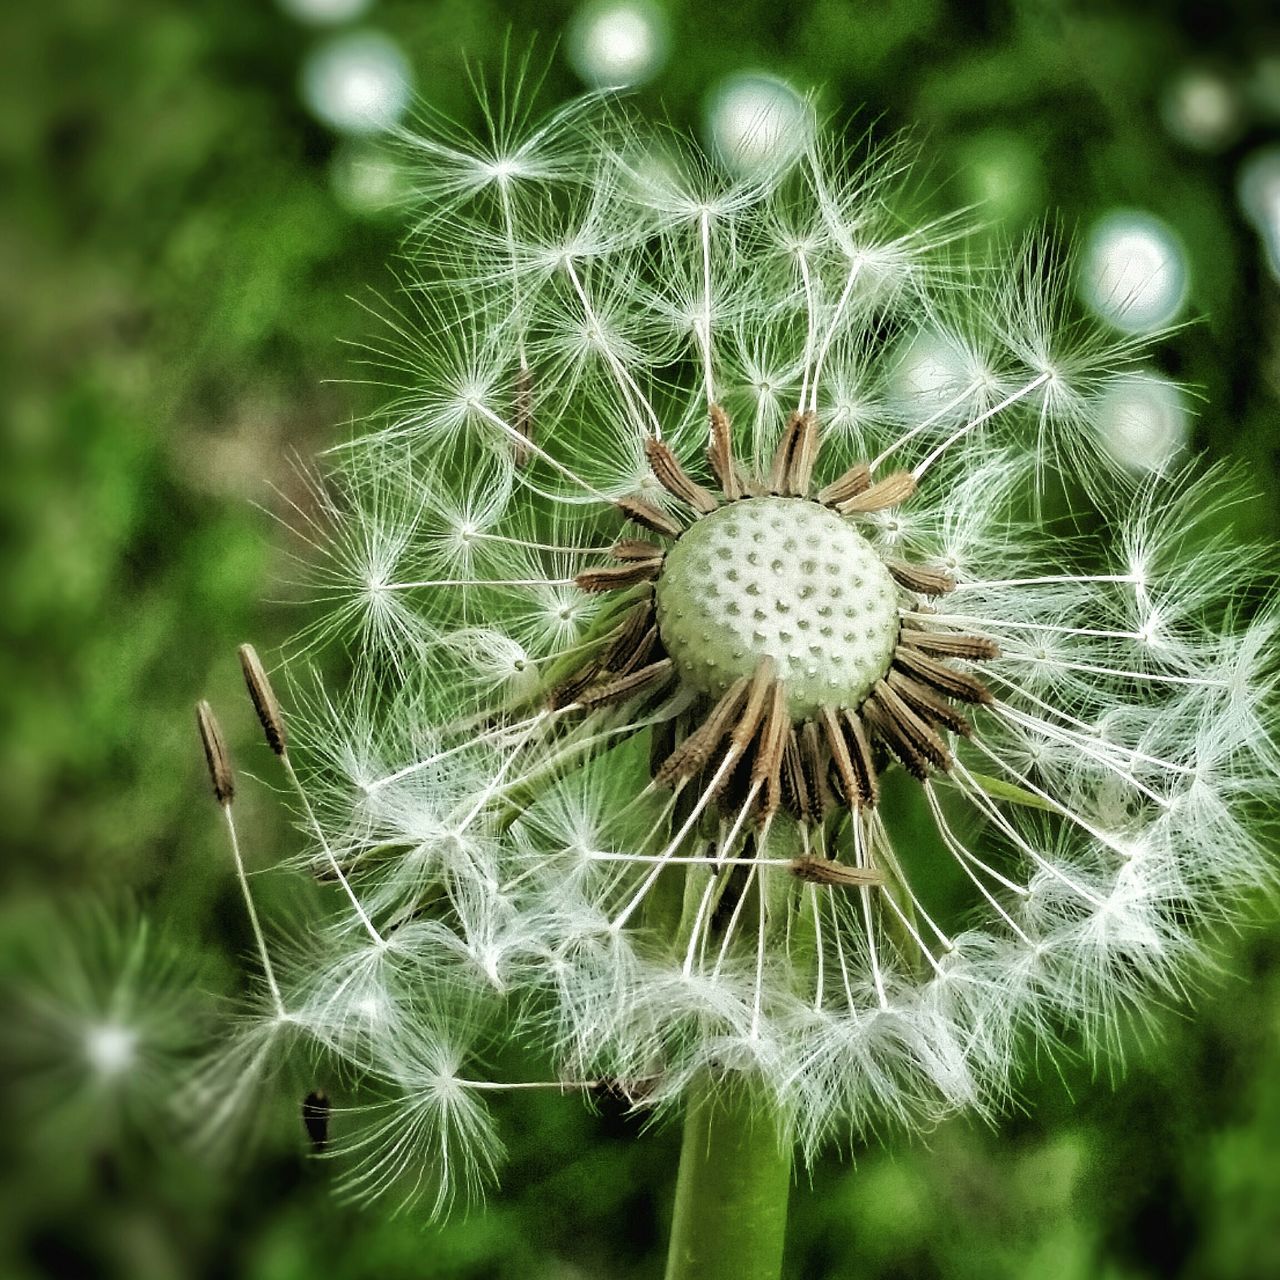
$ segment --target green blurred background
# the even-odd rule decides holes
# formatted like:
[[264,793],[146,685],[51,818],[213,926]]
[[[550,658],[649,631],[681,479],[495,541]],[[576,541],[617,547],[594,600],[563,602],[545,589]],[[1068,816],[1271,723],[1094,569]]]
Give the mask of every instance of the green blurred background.
[[[0,135],[6,210],[0,253],[4,443],[4,769],[3,959],[21,965],[17,940],[53,901],[131,898],[181,940],[207,992],[232,992],[246,935],[189,713],[195,697],[212,697],[246,766],[264,766],[233,658],[237,642],[279,643],[302,621],[296,611],[267,602],[281,593],[283,539],[271,516],[298,486],[295,468],[373,404],[341,344],[371,327],[354,298],[387,287],[403,219],[384,204],[396,174],[308,113],[298,89],[305,60],[346,27],[310,25],[266,0],[214,3],[61,1],[1,18]],[[1191,443],[1210,457],[1243,459],[1260,497],[1237,513],[1244,533],[1279,533],[1280,299],[1265,243],[1237,194],[1243,166],[1280,136],[1280,35],[1244,4],[944,4],[939,0],[801,0],[719,6],[668,0],[669,58],[637,99],[696,130],[720,80],[744,69],[778,75],[829,112],[920,139],[938,209],[983,199],[993,232],[1014,233],[1049,213],[1076,231],[1113,207],[1149,210],[1172,226],[1188,253],[1192,325],[1159,347],[1152,364],[1203,393]],[[1280,946],[1260,930],[1241,938],[1192,1011],[1161,1015],[1155,1044],[1133,1043],[1126,1070],[1096,1078],[1086,1063],[1047,1063],[1025,1083],[1022,1108],[995,1132],[958,1120],[922,1142],[828,1158],[794,1190],[788,1273],[798,1277],[1264,1277],[1280,1275]],[[336,1203],[323,1162],[308,1161],[297,1107],[281,1089],[281,1110],[259,1153],[229,1174],[209,1171],[157,1134],[49,1142],[9,1095],[0,1138],[0,1273],[6,1277],[532,1277],[658,1277],[679,1135],[645,1130],[618,1107],[547,1098],[506,1103],[501,1117],[513,1160],[489,1210],[438,1228]],[[475,0],[375,0],[354,25],[387,33],[404,52],[420,99],[467,123],[479,120],[464,60],[492,66],[534,41],[552,103],[583,88],[565,40],[576,6]],[[248,786],[242,816],[255,866],[268,866],[296,848],[269,791]],[[296,881],[262,877],[267,914],[285,910]]]

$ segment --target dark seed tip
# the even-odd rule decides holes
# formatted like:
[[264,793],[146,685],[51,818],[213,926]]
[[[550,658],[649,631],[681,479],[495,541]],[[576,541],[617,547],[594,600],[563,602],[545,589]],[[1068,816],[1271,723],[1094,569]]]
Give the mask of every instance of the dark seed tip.
[[205,700],[199,700],[196,709],[197,722],[215,798],[222,807],[228,807],[232,802],[235,790],[234,775],[229,756],[219,724],[209,703]]
[[253,645],[246,643],[239,647],[238,653],[247,688],[268,744],[275,754],[284,755],[286,748],[286,737],[284,721],[280,708],[264,667]]

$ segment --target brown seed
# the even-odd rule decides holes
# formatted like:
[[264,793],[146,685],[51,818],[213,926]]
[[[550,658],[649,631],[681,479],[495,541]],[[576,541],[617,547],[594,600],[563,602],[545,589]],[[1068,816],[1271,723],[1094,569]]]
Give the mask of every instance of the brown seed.
[[613,638],[599,659],[599,669],[616,671],[628,661],[653,623],[655,617],[652,599],[645,599],[627,611],[619,625],[612,634]]
[[735,808],[744,803],[749,785],[751,771],[745,766],[745,758],[758,732],[761,732],[773,700],[772,659],[765,657],[758,665],[748,686],[746,700],[740,717],[731,730],[725,756],[715,767],[720,779],[716,794],[726,794]]
[[968,737],[972,735],[972,726],[964,716],[932,690],[898,670],[892,668],[885,678],[888,685],[906,701],[909,706],[926,720],[935,721],[955,733]]
[[667,757],[653,777],[658,786],[670,786],[679,781],[686,780],[704,769],[732,726],[734,719],[747,696],[749,680],[742,676],[730,686],[697,728]]
[[779,680],[773,683],[772,698],[753,764],[750,782],[763,787],[758,808],[758,817],[762,820],[774,814],[780,806],[782,795],[781,774],[785,742],[790,723],[786,700],[785,688]]
[[577,703],[581,695],[601,671],[601,664],[594,660],[589,662],[572,675],[555,685],[547,694],[547,707],[552,710],[558,710]]
[[862,719],[856,710],[844,709],[843,718],[850,758],[858,779],[860,797],[867,808],[876,806],[879,799],[879,784],[869,737]]
[[820,441],[817,417],[813,412],[806,412],[802,417],[793,442],[785,481],[787,492],[794,496],[807,496],[811,485],[814,466],[818,457]]
[[652,600],[643,600],[630,609],[611,633],[612,639],[602,654],[588,660],[572,674],[554,686],[547,699],[548,707],[554,711],[576,702],[582,691],[604,672],[617,676],[628,675],[653,651],[653,643],[646,643],[650,631],[656,633]]
[[893,473],[862,491],[836,504],[836,509],[843,514],[855,514],[868,513],[897,506],[912,496],[917,489],[917,481],[911,472],[902,471]]
[[802,823],[808,823],[812,817],[811,799],[802,760],[799,736],[794,726],[789,726],[784,736],[781,778],[783,796],[789,808],[794,811]]
[[900,560],[890,559],[885,561],[886,567],[897,582],[909,591],[928,596],[937,596],[949,593],[955,589],[955,580],[943,571],[923,566],[913,565]]
[[904,627],[899,634],[899,643],[937,657],[951,657],[971,661],[993,660],[999,656],[1000,650],[996,641],[988,637],[914,630]]
[[791,873],[803,881],[833,887],[856,888],[883,885],[884,875],[876,869],[852,867],[834,860],[811,857],[794,859],[790,865]]
[[893,718],[901,733],[911,742],[913,747],[933,766],[946,771],[951,767],[952,759],[947,746],[928,723],[912,709],[904,699],[882,679],[875,686],[875,697],[887,714]]
[[264,667],[253,645],[245,643],[239,647],[238,654],[247,688],[268,744],[275,754],[284,755],[287,744],[284,720],[276,697]]
[[866,801],[860,779],[854,766],[842,726],[836,712],[831,707],[823,706],[819,712],[819,717],[840,785],[845,803],[851,807]]
[[760,726],[770,700],[769,696],[772,686],[773,663],[771,658],[765,657],[758,664],[749,685],[747,700],[742,716],[730,735],[731,751],[740,756],[745,752]]
[[732,430],[727,414],[717,403],[710,406],[710,442],[707,452],[708,461],[727,500],[733,501],[742,497],[742,488],[734,460],[732,446]]
[[909,772],[918,779],[923,781],[929,776],[930,762],[915,746],[903,730],[901,724],[882,707],[877,698],[873,696],[865,700],[861,708],[861,715]]
[[636,498],[625,497],[616,500],[615,504],[627,519],[652,531],[673,538],[679,537],[682,531],[681,526],[665,513],[653,506]]
[[593,709],[597,707],[625,701],[668,683],[674,676],[674,669],[670,657],[664,658],[582,694],[577,701],[583,709]]
[[708,514],[716,510],[719,504],[712,493],[689,476],[666,444],[651,437],[645,440],[646,456],[656,478],[671,494],[702,514]]
[[817,500],[826,505],[835,506],[866,491],[871,485],[870,468],[866,462],[858,462],[834,481],[818,492]]
[[629,656],[609,669],[620,675],[627,674],[637,669],[647,661],[653,652],[658,642],[658,632],[656,624],[650,626],[636,643]]
[[992,695],[983,682],[975,676],[948,666],[943,662],[909,646],[899,644],[894,652],[893,665],[907,674],[932,687],[948,697],[972,703],[988,705],[993,701]]
[[229,755],[219,725],[208,701],[200,700],[196,706],[197,724],[205,755],[207,767],[216,801],[225,808],[231,805],[235,793],[234,774]]
[[815,820],[820,821],[832,810],[834,799],[827,778],[830,759],[821,731],[815,721],[809,720],[803,724],[799,736],[801,766],[809,798],[811,812]]
[[582,590],[592,593],[621,589],[635,585],[639,582],[653,580],[658,576],[662,566],[662,557],[654,557],[648,560],[637,560],[618,566],[598,566],[583,570],[574,579],[576,585]]
[[663,548],[656,544],[644,539],[619,539],[609,548],[609,554],[616,559],[624,561],[642,561],[662,557],[664,553]]
[[767,486],[771,493],[788,496],[802,496],[807,493],[818,450],[818,435],[816,417],[813,413],[795,411],[790,416],[772,460]]

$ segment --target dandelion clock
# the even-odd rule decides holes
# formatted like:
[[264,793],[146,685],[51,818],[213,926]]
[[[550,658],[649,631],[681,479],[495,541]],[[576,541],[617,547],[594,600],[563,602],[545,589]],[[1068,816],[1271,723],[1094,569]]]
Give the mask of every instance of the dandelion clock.
[[[232,763],[209,708],[199,718],[257,942],[260,996],[198,1076],[235,1078],[219,1126],[251,1106],[281,1057],[305,1052],[337,1063],[373,1100],[332,1117],[328,1142],[343,1187],[437,1215],[478,1196],[499,1176],[503,1146],[490,1101],[517,1088],[622,1095],[637,1111],[684,1126],[667,1276],[777,1278],[792,1174],[827,1147],[926,1130],[954,1111],[999,1114],[1027,1063],[1057,1044],[1109,1056],[1126,1026],[1185,994],[1214,943],[1273,872],[1256,824],[1280,777],[1274,732],[1276,614],[1261,569],[1223,530],[1235,489],[1229,474],[1119,460],[1099,419],[1108,388],[1144,367],[1146,339],[1079,313],[1070,256],[1040,235],[978,263],[958,221],[913,217],[902,147],[860,149],[806,116],[791,145],[751,166],[730,165],[598,94],[536,118],[509,82],[478,138],[430,117],[399,138],[418,198],[400,285],[363,353],[385,410],[329,453],[294,519],[311,606],[306,627],[273,672],[247,647],[244,674],[310,845],[305,862],[332,890],[333,916],[301,933],[259,922],[235,838]],[[903,393],[904,352],[945,350],[948,373],[923,395]],[[518,1079],[485,1070],[512,1043],[552,1070]]]

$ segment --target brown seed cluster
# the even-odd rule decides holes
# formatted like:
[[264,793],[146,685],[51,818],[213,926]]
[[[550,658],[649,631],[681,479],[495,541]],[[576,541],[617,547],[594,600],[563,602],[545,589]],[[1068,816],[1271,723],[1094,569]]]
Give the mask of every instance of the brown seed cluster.
[[[746,809],[761,824],[783,809],[802,822],[818,826],[836,808],[870,809],[879,802],[879,772],[894,759],[920,780],[953,765],[946,734],[969,735],[971,723],[955,704],[984,705],[992,698],[982,679],[956,663],[974,664],[997,656],[996,643],[985,637],[932,629],[925,623],[901,628],[888,666],[858,706],[821,706],[815,715],[798,720],[789,715],[784,686],[765,657],[751,676],[738,678],[717,698],[703,697],[655,732],[652,773],[658,786],[677,788],[696,784],[701,795],[709,789],[723,814]],[[583,570],[576,579],[582,589],[594,592],[635,590],[639,595],[595,656],[551,693],[552,707],[589,709],[658,697],[680,678],[661,640],[653,591],[666,559],[664,545],[651,539],[623,538],[610,549],[612,563]],[[859,462],[815,494],[811,488],[820,445],[816,415],[796,412],[789,419],[764,480],[746,473],[734,458],[731,423],[722,408],[712,406],[707,459],[725,502],[768,496],[814,501],[850,519],[896,506],[913,496],[917,483],[911,472],[895,472],[875,481],[867,463]],[[666,443],[649,439],[645,453],[658,483],[697,520],[719,509],[722,500],[686,472]],[[884,564],[902,591],[930,598],[953,590],[954,581],[938,569],[887,559]],[[623,517],[661,539],[678,540],[685,527],[661,509],[634,497],[617,502]]]

